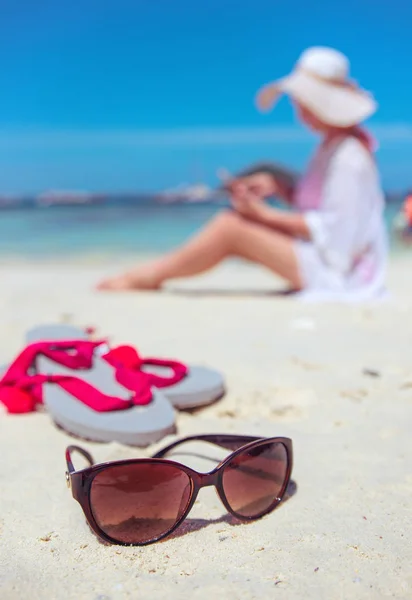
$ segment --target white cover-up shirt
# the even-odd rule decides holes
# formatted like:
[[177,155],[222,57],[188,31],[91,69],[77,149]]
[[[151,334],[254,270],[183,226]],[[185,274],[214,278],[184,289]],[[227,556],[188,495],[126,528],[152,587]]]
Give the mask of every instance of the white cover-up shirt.
[[311,241],[296,240],[295,245],[301,274],[307,295],[316,296],[348,296],[353,298],[372,297],[384,293],[387,250],[387,236],[383,217],[384,198],[376,165],[372,155],[361,141],[353,136],[337,137],[327,144],[321,145],[314,157],[306,174],[300,182],[295,193],[294,204],[302,213],[311,234]]

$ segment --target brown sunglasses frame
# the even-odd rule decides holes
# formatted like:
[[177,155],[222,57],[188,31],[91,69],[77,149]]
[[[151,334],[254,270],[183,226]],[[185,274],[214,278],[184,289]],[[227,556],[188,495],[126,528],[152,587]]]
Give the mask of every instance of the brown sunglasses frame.
[[[117,545],[126,546],[142,546],[157,542],[168,536],[181,525],[190,512],[201,488],[208,486],[214,486],[220,499],[228,512],[238,519],[244,521],[256,520],[273,511],[282,500],[289,484],[293,465],[293,453],[292,440],[284,437],[275,437],[265,438],[249,436],[226,434],[207,434],[182,438],[161,449],[151,458],[132,459],[95,464],[91,454],[79,446],[71,445],[66,450],[66,461],[67,465],[66,478],[67,486],[71,488],[73,497],[79,503],[90,526],[96,535],[106,542]],[[100,529],[94,517],[90,501],[90,494],[94,476],[110,467],[137,464],[160,464],[172,465],[187,474],[191,483],[191,494],[186,508],[183,514],[171,528],[159,536],[145,542],[127,543],[112,538]],[[280,443],[285,447],[287,455],[287,467],[286,474],[281,491],[269,507],[254,517],[247,517],[238,514],[232,509],[227,501],[223,485],[223,474],[226,466],[238,455],[245,451],[269,443]],[[181,463],[162,458],[168,453],[182,443],[201,441],[232,450],[231,454],[218,464],[211,472],[201,473]],[[75,471],[72,460],[72,452],[78,452],[90,463],[90,467]]]

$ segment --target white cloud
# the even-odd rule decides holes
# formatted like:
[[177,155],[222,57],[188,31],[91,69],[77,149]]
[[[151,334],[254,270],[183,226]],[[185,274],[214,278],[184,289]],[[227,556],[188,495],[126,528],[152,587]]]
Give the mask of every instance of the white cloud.
[[[144,147],[175,147],[239,145],[286,143],[306,143],[311,140],[311,136],[304,128],[296,126],[270,127],[222,127],[152,130],[117,130],[113,129],[97,130],[83,130],[72,129],[62,130],[29,128],[24,130],[0,130],[0,149],[6,150],[11,149],[63,149],[77,148],[81,149],[111,147],[133,148]],[[412,142],[412,123],[371,124],[371,129],[381,142],[393,141],[400,142]]]

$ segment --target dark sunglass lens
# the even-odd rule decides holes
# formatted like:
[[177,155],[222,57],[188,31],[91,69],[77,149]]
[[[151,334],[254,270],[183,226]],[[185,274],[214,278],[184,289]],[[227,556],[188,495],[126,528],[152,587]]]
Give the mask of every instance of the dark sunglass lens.
[[101,530],[114,540],[128,544],[140,544],[154,541],[172,529],[185,512],[190,500],[192,487],[190,478],[182,469],[173,465],[157,463],[135,463],[108,467],[98,473],[93,479],[90,495],[91,508],[96,522]]
[[279,496],[283,490],[288,469],[288,454],[285,446],[279,442],[269,442],[254,447],[236,456],[225,468],[222,481],[225,495],[228,503],[234,512],[241,517],[252,518],[257,517],[269,510],[277,504]]

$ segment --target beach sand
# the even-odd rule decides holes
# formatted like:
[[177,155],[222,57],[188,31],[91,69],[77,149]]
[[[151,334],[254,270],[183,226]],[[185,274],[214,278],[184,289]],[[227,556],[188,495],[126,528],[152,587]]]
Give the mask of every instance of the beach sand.
[[[105,270],[97,264],[3,264],[0,268],[0,361],[5,364],[22,347],[25,330],[35,324],[60,321],[97,326],[99,334],[110,335],[113,342],[136,343],[143,353],[168,356],[221,368],[227,378],[228,395],[219,403],[195,414],[177,414],[178,434],[221,432],[290,436],[294,442],[296,492],[272,514],[248,525],[231,522],[212,488],[203,489],[188,521],[172,538],[140,549],[101,545],[89,530],[79,507],[66,487],[64,449],[74,439],[56,429],[45,412],[19,416],[0,414],[0,599],[39,599],[114,600],[126,598],[233,599],[272,598],[308,600],[412,598],[412,469],[411,464],[412,388],[412,288],[410,281],[412,258],[393,259],[390,270],[391,299],[382,304],[364,305],[307,304],[269,294],[277,286],[271,276],[257,269],[233,263],[199,279],[175,284],[165,293],[100,294],[90,289],[93,282],[121,265]],[[98,461],[149,455],[155,448],[140,449],[83,442]],[[208,471],[210,463],[194,456],[175,456],[193,466]]]

